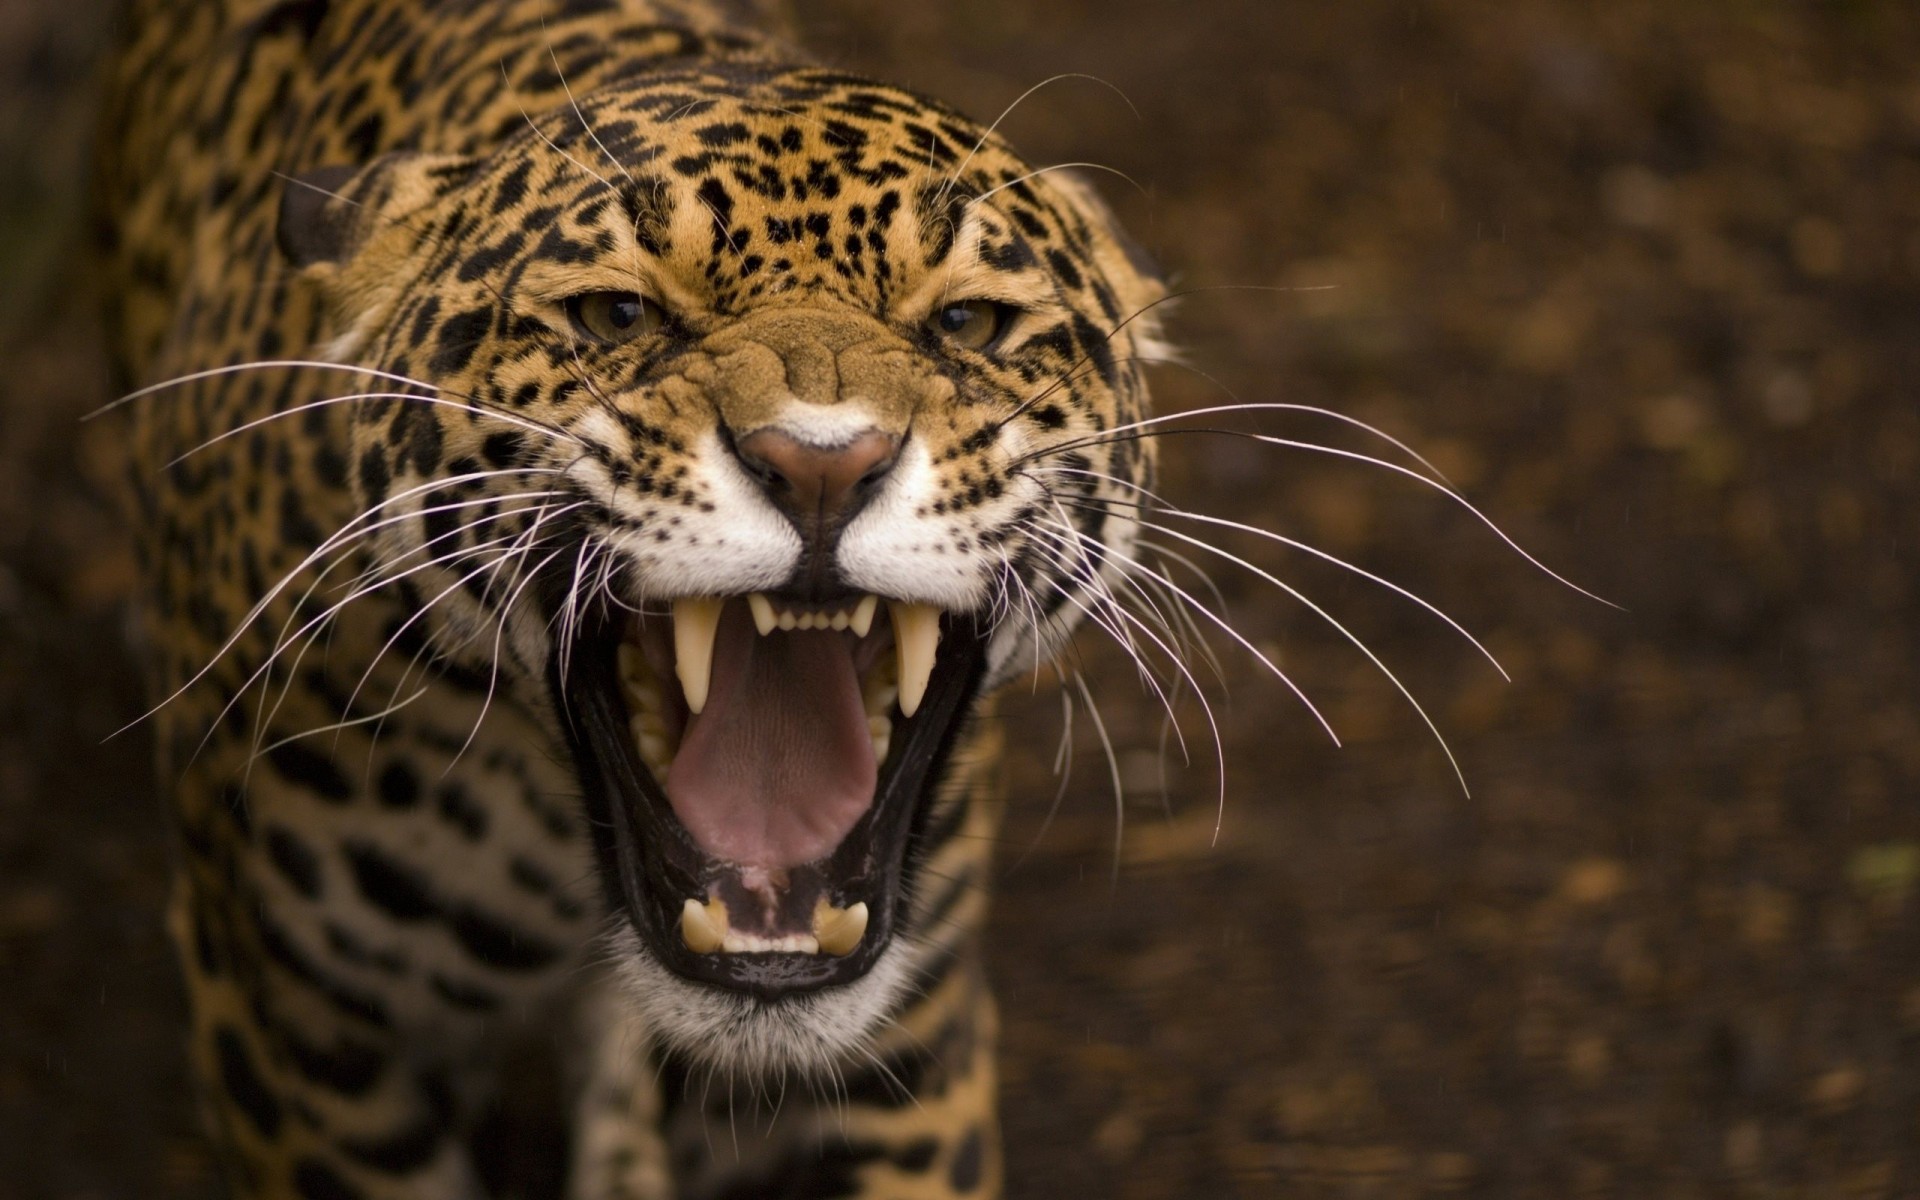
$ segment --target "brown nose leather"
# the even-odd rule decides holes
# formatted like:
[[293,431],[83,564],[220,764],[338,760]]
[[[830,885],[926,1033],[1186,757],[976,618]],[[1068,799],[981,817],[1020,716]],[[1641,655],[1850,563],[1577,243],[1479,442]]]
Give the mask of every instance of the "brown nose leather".
[[803,530],[838,519],[893,464],[900,443],[897,437],[872,429],[842,446],[827,448],[810,445],[779,431],[766,428],[738,440],[736,450],[742,460],[761,474],[770,495]]

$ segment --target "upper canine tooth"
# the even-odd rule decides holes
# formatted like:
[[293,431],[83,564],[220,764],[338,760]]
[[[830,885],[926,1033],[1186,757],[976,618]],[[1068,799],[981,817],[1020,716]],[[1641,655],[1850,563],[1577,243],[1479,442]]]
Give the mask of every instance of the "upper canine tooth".
[[705,903],[689,898],[684,902],[680,926],[683,942],[696,953],[709,954],[720,950],[726,939],[730,926],[727,908],[723,901],[715,899]]
[[856,635],[863,638],[868,634],[877,608],[878,598],[872,594],[867,594],[858,602],[850,617],[849,626]]
[[836,956],[844,956],[852,952],[860,943],[868,926],[869,912],[866,902],[858,902],[845,909],[836,908],[823,898],[817,902],[813,915],[813,930],[821,952]]
[[762,637],[770,634],[776,626],[777,618],[769,598],[764,593],[753,593],[748,595],[747,600],[758,632]]
[[721,598],[682,598],[675,600],[673,617],[677,675],[690,710],[696,715],[703,710],[710,689],[712,656],[717,630],[724,604]]
[[940,635],[939,625],[940,609],[930,605],[898,601],[889,601],[895,641],[899,692],[898,702],[903,715],[910,717],[916,712],[924,696],[934,663]]

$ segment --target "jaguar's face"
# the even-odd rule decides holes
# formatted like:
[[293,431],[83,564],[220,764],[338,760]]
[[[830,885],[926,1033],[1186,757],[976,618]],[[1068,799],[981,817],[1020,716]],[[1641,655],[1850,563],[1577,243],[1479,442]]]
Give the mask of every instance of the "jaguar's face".
[[1148,461],[1142,442],[1110,435],[1142,414],[1155,285],[1082,184],[1027,166],[984,130],[911,95],[820,72],[790,70],[749,81],[689,76],[581,97],[577,110],[549,114],[483,161],[403,157],[321,179],[346,199],[290,191],[281,240],[322,282],[337,312],[336,357],[419,381],[359,410],[354,479],[381,530],[381,568],[425,608],[442,654],[498,675],[569,744],[591,809],[606,890],[624,912],[634,977],[698,1040],[714,1022],[768,1033],[766,1057],[794,1059],[862,1035],[905,986],[916,862],[954,741],[983,691],[1047,658],[1131,555]]

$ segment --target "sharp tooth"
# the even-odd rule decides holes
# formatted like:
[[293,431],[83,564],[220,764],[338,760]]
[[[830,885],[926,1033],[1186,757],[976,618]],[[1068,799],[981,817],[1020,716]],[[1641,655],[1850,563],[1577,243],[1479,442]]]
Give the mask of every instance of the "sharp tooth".
[[903,715],[912,717],[924,696],[934,663],[939,637],[939,609],[933,606],[899,601],[889,601],[895,641],[899,691],[899,705]]
[[819,950],[817,939],[807,935],[789,935],[772,938],[754,934],[729,931],[721,948],[722,953],[732,954],[751,953],[788,953],[817,954]]
[[867,594],[858,603],[850,616],[849,626],[856,635],[863,638],[869,633],[877,607],[878,599],[875,595]]
[[813,930],[821,952],[836,956],[844,956],[850,953],[860,944],[868,925],[869,911],[865,902],[858,902],[845,909],[836,908],[823,898],[816,905],[813,915]]
[[666,740],[663,736],[644,731],[638,733],[636,738],[643,758],[654,772],[658,774],[671,764],[670,752]]
[[775,629],[777,621],[770,599],[762,593],[754,593],[746,597],[758,632],[762,636],[767,636]]
[[680,925],[683,942],[696,953],[709,954],[718,951],[725,942],[729,929],[728,913],[724,902],[716,899],[704,903],[688,898],[684,903]]
[[704,709],[710,687],[712,658],[716,632],[724,605],[724,599],[706,598],[678,598],[674,603],[675,669],[691,713],[698,714]]

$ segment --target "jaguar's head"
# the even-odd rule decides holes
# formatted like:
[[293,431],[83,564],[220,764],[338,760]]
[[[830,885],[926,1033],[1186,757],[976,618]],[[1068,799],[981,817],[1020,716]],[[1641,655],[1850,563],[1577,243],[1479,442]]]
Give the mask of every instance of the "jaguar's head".
[[820,71],[731,69],[724,79],[693,73],[585,93],[480,158],[400,154],[290,184],[281,213],[281,243],[329,297],[333,358],[391,375],[356,411],[353,480],[379,537],[380,568],[419,600],[439,654],[497,676],[571,748],[634,984],[652,993],[667,1037],[710,1056],[792,1062],[830,1055],[866,1034],[912,981],[917,868],[944,835],[951,753],[985,692],[1046,660],[1128,563],[1151,460],[1147,442],[1124,436],[1146,407],[1141,363],[1155,354],[1157,280],[1086,185],[1064,172],[1033,169],[991,132],[912,94]]

